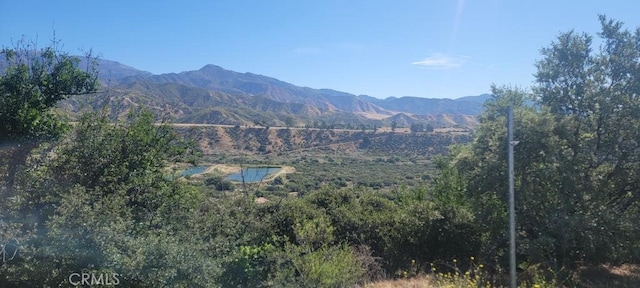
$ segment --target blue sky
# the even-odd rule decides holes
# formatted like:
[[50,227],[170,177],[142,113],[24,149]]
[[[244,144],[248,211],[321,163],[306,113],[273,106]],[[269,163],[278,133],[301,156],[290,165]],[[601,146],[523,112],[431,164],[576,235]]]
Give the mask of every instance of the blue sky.
[[461,0],[381,1],[342,0],[220,1],[191,0],[177,1],[67,0],[34,1],[25,0],[1,0],[0,5],[0,46],[9,47],[12,42],[22,38],[37,39],[41,46],[46,45],[55,31],[65,50],[75,54],[91,48],[105,58],[157,74],[198,69],[207,64],[215,64],[230,70],[266,75],[297,85],[315,88],[329,88],[358,95],[364,94],[380,98],[391,96],[413,96],[435,98],[452,98],[488,93],[491,83],[528,87],[532,84],[535,60],[540,59],[539,50],[549,45],[560,32],[573,29],[594,34],[599,30],[598,13],[626,23],[627,28],[634,29],[640,25],[640,1]]

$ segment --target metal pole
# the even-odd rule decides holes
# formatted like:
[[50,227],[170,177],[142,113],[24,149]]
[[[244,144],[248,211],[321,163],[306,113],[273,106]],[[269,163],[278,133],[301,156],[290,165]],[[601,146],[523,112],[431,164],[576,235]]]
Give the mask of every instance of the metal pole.
[[509,223],[510,245],[510,288],[516,288],[516,260],[515,247],[516,249],[515,240],[515,208],[514,185],[514,146],[518,143],[513,141],[513,110],[511,106],[509,106],[508,111],[508,163],[509,207]]

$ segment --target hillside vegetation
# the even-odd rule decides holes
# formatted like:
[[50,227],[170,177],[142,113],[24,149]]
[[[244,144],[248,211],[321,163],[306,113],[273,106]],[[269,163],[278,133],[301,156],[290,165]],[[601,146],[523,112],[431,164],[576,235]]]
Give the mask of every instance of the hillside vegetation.
[[175,128],[178,133],[196,142],[205,154],[220,152],[236,153],[242,151],[261,154],[294,152],[325,147],[330,150],[353,151],[359,150],[373,154],[386,155],[401,153],[425,156],[442,154],[447,152],[447,147],[454,144],[466,143],[471,141],[471,133],[450,133],[422,132],[418,133],[402,132],[377,132],[366,130],[325,129],[272,127],[221,126],[191,126],[187,124],[180,124]]

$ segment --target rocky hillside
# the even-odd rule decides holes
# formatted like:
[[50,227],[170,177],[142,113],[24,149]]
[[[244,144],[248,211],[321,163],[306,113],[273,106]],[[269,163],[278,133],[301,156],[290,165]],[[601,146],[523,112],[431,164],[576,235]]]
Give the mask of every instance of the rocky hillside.
[[241,151],[260,154],[279,153],[286,153],[311,149],[318,149],[340,151],[361,151],[374,153],[383,153],[398,152],[418,154],[440,154],[445,153],[448,146],[452,144],[470,142],[472,137],[467,133],[425,133],[381,132],[350,130],[312,129],[298,129],[232,126],[177,126],[178,132],[197,142],[205,154],[236,152]]

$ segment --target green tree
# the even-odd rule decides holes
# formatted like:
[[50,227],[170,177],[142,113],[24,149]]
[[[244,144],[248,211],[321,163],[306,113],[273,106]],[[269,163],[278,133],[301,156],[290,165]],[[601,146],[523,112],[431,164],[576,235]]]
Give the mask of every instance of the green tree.
[[412,123],[410,127],[410,131],[414,133],[420,132],[424,132],[426,131],[426,127],[425,124],[421,123]]
[[235,184],[229,180],[225,180],[222,176],[213,176],[215,177],[208,178],[204,180],[205,185],[210,186],[211,186],[217,190],[215,191],[223,191],[234,190],[235,188]]
[[520,142],[515,148],[516,205],[518,229],[518,251],[521,261],[551,265],[572,267],[578,263],[596,264],[609,262],[638,261],[637,249],[640,232],[635,224],[640,204],[640,156],[637,152],[640,148],[640,97],[640,43],[640,29],[633,33],[622,29],[622,23],[609,20],[601,15],[602,31],[599,35],[603,43],[597,53],[592,52],[591,36],[570,31],[562,34],[550,46],[541,51],[543,57],[537,64],[536,83],[531,93],[518,88],[492,87],[494,97],[487,102],[473,143],[465,148],[453,150],[455,167],[468,182],[466,191],[484,233],[483,239],[485,255],[491,260],[504,261],[506,245],[506,142],[505,111],[508,106],[514,107],[515,139]]
[[[507,212],[506,207],[507,199],[506,110],[509,106],[514,107],[516,133],[514,138],[520,141],[515,152],[516,190],[517,199],[518,223],[525,223],[532,216],[524,216],[528,213],[545,214],[545,196],[554,195],[554,191],[548,189],[553,185],[546,182],[552,179],[547,173],[559,172],[551,170],[544,161],[553,157],[554,145],[552,134],[553,118],[544,113],[538,114],[533,107],[527,107],[524,100],[531,96],[524,89],[492,86],[493,98],[485,102],[485,111],[480,117],[481,124],[476,131],[476,137],[473,143],[467,146],[457,147],[451,150],[456,169],[467,181],[465,189],[478,226],[483,233],[482,237],[484,262],[493,266],[504,264],[507,241]],[[444,167],[440,169],[443,176],[457,175]],[[458,181],[435,181],[441,185],[452,185]],[[538,201],[536,206],[533,202],[524,204],[527,200]],[[453,191],[461,191],[458,183]],[[455,199],[460,199],[458,195]]]
[[542,50],[543,59],[537,63],[538,71],[534,88],[540,104],[550,109],[559,125],[554,132],[562,147],[557,157],[563,177],[558,180],[558,193],[565,196],[564,203],[572,206],[563,208],[562,212],[579,225],[573,234],[562,233],[560,239],[570,243],[568,247],[559,247],[562,258],[573,260],[588,260],[594,262],[627,260],[634,244],[629,242],[629,236],[638,237],[638,230],[626,228],[638,212],[638,203],[640,199],[640,156],[637,152],[640,147],[640,98],[640,74],[640,28],[633,32],[623,29],[623,23],[611,20],[601,15],[600,19],[602,30],[598,35],[602,42],[597,54],[592,53],[591,36],[584,34],[576,34],[572,31],[560,35],[550,47]]
[[5,48],[0,51],[8,66],[0,76],[0,173],[4,175],[0,195],[4,199],[13,195],[14,181],[19,168],[26,160],[29,154],[42,140],[53,139],[59,136],[67,127],[64,121],[54,113],[53,109],[58,102],[72,95],[79,95],[96,92],[97,87],[97,73],[95,65],[89,65],[86,70],[81,70],[78,66],[80,59],[71,56],[57,49],[58,43],[54,41],[51,46],[38,50],[33,43],[21,40],[12,48]]
[[287,128],[293,127],[295,125],[295,121],[293,117],[291,116],[287,116],[284,121]]

